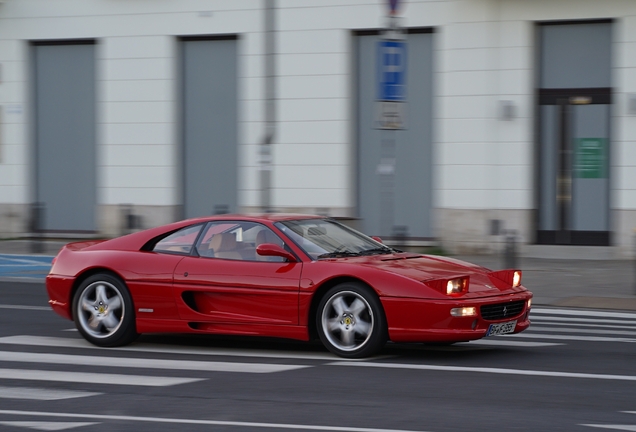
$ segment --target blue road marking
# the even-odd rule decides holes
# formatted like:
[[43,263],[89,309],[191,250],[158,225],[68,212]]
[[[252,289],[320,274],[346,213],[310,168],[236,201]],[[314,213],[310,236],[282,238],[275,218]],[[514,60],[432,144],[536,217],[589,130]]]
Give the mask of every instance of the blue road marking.
[[23,278],[33,278],[44,279],[51,267],[53,256],[27,255],[0,254],[0,277]]

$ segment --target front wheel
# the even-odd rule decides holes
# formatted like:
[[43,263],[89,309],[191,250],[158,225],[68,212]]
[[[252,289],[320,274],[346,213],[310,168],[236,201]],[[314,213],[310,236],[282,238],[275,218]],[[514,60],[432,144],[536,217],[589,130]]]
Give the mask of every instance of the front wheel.
[[105,347],[121,346],[130,343],[137,337],[132,299],[125,284],[117,277],[107,274],[96,274],[84,280],[74,295],[73,304],[73,318],[77,328],[84,338],[95,345]]
[[361,284],[353,283],[343,283],[332,288],[324,295],[319,304],[316,316],[316,326],[320,339],[327,349],[341,357],[350,358],[360,358],[370,356],[379,351],[386,342],[386,322],[380,302],[375,293],[369,288]]

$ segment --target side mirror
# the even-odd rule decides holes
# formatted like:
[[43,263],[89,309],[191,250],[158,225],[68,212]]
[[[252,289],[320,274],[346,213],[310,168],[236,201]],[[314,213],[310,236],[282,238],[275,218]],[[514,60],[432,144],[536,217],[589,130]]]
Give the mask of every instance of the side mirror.
[[382,239],[380,237],[376,236],[372,236],[371,238],[377,242],[378,242],[383,244]]
[[295,262],[297,261],[294,255],[284,249],[280,246],[275,244],[269,243],[265,243],[257,246],[256,251],[257,254],[263,256],[270,256],[281,257],[286,258],[290,262]]

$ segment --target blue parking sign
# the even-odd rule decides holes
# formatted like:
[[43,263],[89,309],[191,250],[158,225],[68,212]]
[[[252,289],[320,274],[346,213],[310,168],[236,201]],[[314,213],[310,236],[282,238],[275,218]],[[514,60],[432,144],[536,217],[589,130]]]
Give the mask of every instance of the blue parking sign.
[[377,55],[378,63],[378,100],[382,101],[403,102],[406,98],[406,67],[407,63],[406,41],[382,40],[378,44],[378,51]]

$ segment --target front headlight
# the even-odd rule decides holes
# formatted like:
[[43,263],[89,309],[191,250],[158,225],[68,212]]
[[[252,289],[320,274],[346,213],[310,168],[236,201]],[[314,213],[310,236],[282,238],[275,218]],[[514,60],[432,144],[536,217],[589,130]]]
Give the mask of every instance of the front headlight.
[[468,292],[469,286],[469,276],[462,276],[449,279],[436,279],[424,281],[422,282],[435,290],[450,296],[458,296]]
[[500,270],[489,273],[489,277],[493,277],[505,282],[512,287],[517,287],[521,286],[522,274],[522,270],[507,269],[505,270]]
[[462,293],[467,291],[468,279],[463,277],[459,278],[448,280],[446,286],[446,295],[454,295]]

